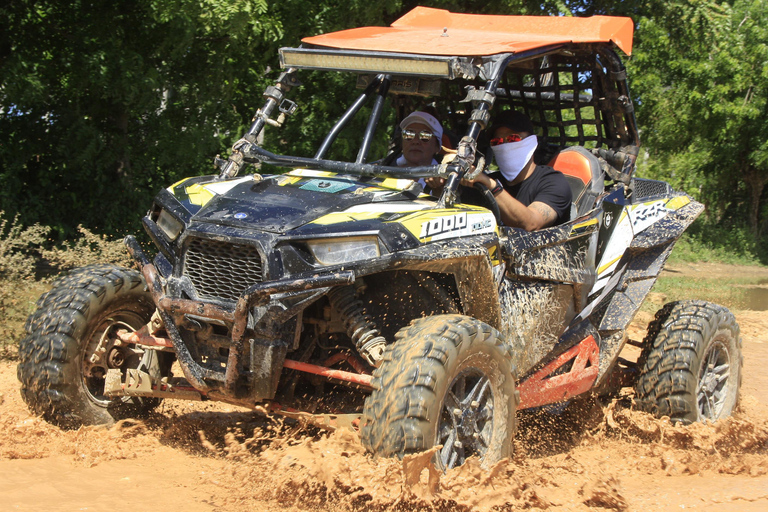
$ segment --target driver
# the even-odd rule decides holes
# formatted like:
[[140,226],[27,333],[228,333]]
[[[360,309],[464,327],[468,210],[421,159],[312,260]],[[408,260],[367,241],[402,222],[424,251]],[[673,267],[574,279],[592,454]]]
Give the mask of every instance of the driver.
[[[569,220],[572,195],[569,184],[563,174],[548,166],[535,164],[533,158],[538,142],[533,125],[527,115],[514,111],[504,111],[495,118],[491,131],[492,137],[489,143],[500,171],[489,174],[482,173],[473,180],[464,180],[461,184],[470,186],[475,183],[482,183],[490,190],[498,203],[502,222],[506,225],[531,231],[559,224]],[[443,178],[429,178],[426,183],[442,188]]]
[[[402,143],[402,155],[397,159],[396,164],[401,167],[429,166],[438,164],[434,157],[441,151],[441,142],[443,135],[443,129],[441,123],[431,114],[421,111],[415,111],[410,114],[400,123]],[[419,178],[417,181],[428,194],[429,192],[425,178]]]

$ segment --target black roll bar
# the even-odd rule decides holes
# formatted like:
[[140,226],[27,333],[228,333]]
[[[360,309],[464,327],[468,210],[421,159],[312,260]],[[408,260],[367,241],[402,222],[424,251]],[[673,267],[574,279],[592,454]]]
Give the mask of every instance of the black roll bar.
[[513,54],[508,54],[501,58],[496,58],[491,64],[490,76],[486,83],[484,90],[489,93],[488,97],[477,103],[472,112],[466,134],[460,142],[457,150],[456,171],[449,173],[448,178],[438,202],[438,207],[453,206],[461,180],[474,162],[477,138],[482,130],[486,128],[489,120],[489,114],[495,99],[495,93],[508,62],[514,58]]
[[[626,69],[618,56],[613,50],[604,46],[599,48],[598,54],[610,63],[610,73],[620,76],[624,78],[614,78],[619,94],[624,97],[629,101],[630,95],[629,89],[626,78]],[[640,146],[640,138],[633,106],[629,103],[626,107],[624,114],[626,118],[625,124],[629,132],[634,146]]]
[[258,136],[266,124],[271,123],[270,117],[276,108],[279,108],[285,94],[293,87],[300,85],[295,75],[295,70],[290,68],[281,74],[274,86],[268,86],[262,95],[267,99],[263,107],[255,113],[251,127],[242,138],[234,147],[231,155],[221,169],[218,179],[224,179],[236,176],[242,164],[244,156],[240,150],[239,145],[244,141],[251,144],[255,144]]
[[357,99],[345,112],[332,128],[321,144],[314,157],[317,160],[321,160],[325,155],[340,132],[366,102],[375,89],[380,85],[385,75],[377,75],[377,77],[371,82]]
[[391,83],[391,79],[389,75],[385,75],[377,92],[377,97],[374,103],[357,157],[355,163],[364,163],[366,160],[382,111],[383,104]]

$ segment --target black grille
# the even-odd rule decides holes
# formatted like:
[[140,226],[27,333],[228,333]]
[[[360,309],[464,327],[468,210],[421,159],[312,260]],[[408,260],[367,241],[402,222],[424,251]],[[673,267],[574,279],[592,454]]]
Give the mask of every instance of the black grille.
[[633,179],[634,193],[634,197],[638,199],[656,196],[660,196],[670,194],[671,190],[668,184],[665,182],[647,179],[636,178]]
[[190,244],[187,251],[185,261],[185,275],[190,279],[196,290],[199,297],[205,299],[236,301],[244,290],[249,286],[263,280],[261,256],[254,246],[199,239],[195,239]]

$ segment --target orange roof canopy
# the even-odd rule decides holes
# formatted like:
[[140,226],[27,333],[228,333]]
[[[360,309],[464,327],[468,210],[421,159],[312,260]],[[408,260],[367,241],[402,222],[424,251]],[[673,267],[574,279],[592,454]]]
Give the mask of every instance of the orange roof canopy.
[[446,10],[424,7],[416,7],[387,27],[365,27],[346,30],[305,38],[301,41],[314,45],[344,49],[450,56],[482,56],[503,53],[514,53],[557,44],[574,43],[612,42],[626,54],[631,54],[634,27],[631,18],[606,16],[578,17],[492,15],[480,15],[453,13]]

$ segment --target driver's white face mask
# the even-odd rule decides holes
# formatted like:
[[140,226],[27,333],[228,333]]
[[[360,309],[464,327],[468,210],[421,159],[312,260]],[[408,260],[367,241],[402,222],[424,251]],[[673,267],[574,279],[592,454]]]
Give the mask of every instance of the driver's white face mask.
[[536,135],[531,135],[517,142],[510,142],[497,145],[492,148],[496,162],[502,174],[507,181],[512,181],[516,178],[531,159],[538,145],[538,141]]

